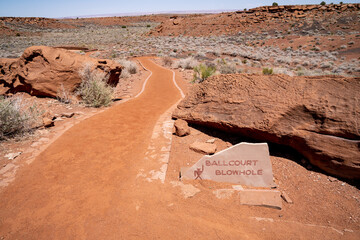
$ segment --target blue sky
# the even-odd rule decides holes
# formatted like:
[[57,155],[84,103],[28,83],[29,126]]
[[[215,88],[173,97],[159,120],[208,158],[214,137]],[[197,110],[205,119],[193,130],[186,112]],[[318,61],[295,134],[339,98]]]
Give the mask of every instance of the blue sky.
[[[79,16],[101,14],[132,13],[150,12],[171,11],[211,10],[234,10],[246,8],[251,8],[264,5],[271,5],[275,0],[251,0],[253,1],[243,0],[161,0],[77,0],[0,0],[0,16],[35,17],[56,17]],[[319,4],[321,0],[314,1],[310,0],[289,0],[285,1],[281,0],[275,1],[280,5],[299,4]],[[360,0],[351,0],[342,2],[351,3],[359,3]],[[325,1],[328,3],[338,3],[341,1]]]

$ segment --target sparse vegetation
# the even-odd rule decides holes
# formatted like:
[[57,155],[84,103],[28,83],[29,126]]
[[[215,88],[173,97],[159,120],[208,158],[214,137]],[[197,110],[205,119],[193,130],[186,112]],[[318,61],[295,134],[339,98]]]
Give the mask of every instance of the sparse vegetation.
[[262,73],[265,75],[272,75],[273,73],[273,69],[271,68],[263,68]]
[[27,132],[33,128],[39,120],[40,113],[35,105],[30,105],[26,103],[22,96],[18,96],[5,98],[0,95],[0,139],[3,139],[7,137],[22,133]]
[[82,70],[79,73],[82,79],[82,81],[78,90],[78,94],[82,97],[82,99],[87,106],[95,107],[108,106],[112,100],[113,88],[108,85],[107,82],[108,78],[104,72],[94,69],[91,64],[86,64]]
[[216,69],[215,67],[211,66],[207,66],[203,64],[197,65],[199,66],[194,67],[194,77],[193,81],[195,82],[197,81],[201,82],[205,80],[209,77],[213,75],[215,73]]
[[278,6],[278,3],[274,2],[273,1],[272,6]]
[[217,68],[221,74],[232,74],[237,73],[237,69],[235,64],[233,63],[228,63],[223,59],[217,62]]
[[319,4],[323,6],[327,4],[325,3],[327,2],[323,1]]
[[177,67],[180,68],[178,67],[185,69],[192,69],[198,65],[198,61],[196,60],[192,57],[189,57],[185,59],[180,59],[177,63]]
[[163,58],[163,62],[165,66],[170,66],[171,67],[173,63],[173,59],[170,57],[167,56]]
[[130,76],[130,74],[136,74],[138,72],[138,68],[136,63],[135,62],[124,59],[120,59],[116,61],[124,67],[121,74],[121,77],[126,78]]
[[71,100],[69,91],[67,91],[64,87],[62,83],[61,85],[57,92],[57,97],[58,101],[62,102],[63,103],[67,104],[71,103]]

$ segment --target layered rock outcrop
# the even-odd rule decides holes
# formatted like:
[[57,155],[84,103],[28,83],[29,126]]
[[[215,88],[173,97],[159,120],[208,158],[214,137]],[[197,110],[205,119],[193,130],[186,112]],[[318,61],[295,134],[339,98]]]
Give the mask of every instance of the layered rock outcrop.
[[173,115],[174,118],[182,119],[189,122],[223,130],[260,141],[269,142],[290,146],[307,158],[313,164],[327,172],[345,178],[360,178],[360,99],[358,94],[360,90],[360,78],[333,77],[329,76],[317,77],[291,77],[283,75],[273,75],[269,76],[259,75],[238,74],[234,75],[221,75],[210,78],[195,87],[178,106]]
[[56,97],[59,88],[62,84],[67,91],[72,92],[76,89],[81,82],[81,78],[78,71],[83,68],[86,64],[91,64],[93,68],[106,72],[109,77],[108,83],[113,86],[117,86],[122,69],[121,65],[111,60],[106,60],[96,59],[59,48],[55,48],[43,46],[34,46],[26,49],[21,57],[17,59],[0,59],[0,94],[6,94],[20,92],[26,92],[35,96]]

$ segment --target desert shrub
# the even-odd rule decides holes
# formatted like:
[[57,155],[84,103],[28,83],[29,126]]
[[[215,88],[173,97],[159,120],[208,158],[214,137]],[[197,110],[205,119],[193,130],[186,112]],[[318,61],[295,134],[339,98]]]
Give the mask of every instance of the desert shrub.
[[138,72],[138,68],[136,63],[125,59],[121,59],[116,61],[124,67],[122,71],[121,77],[127,78],[126,77],[130,76],[130,74],[136,74]]
[[201,59],[205,58],[206,56],[207,55],[203,52],[199,52],[196,54],[196,58]]
[[218,69],[221,74],[232,74],[237,72],[237,68],[236,68],[235,64],[231,63],[232,64],[225,63],[223,64],[218,64]]
[[127,28],[124,24],[122,27],[123,28]]
[[70,104],[71,102],[71,100],[69,91],[67,91],[64,87],[62,83],[61,85],[57,92],[57,97],[58,101],[59,101],[66,104]]
[[198,65],[198,61],[196,60],[192,57],[189,57],[185,59],[180,59],[177,63],[177,67],[180,68],[178,67],[185,69],[192,69]]
[[211,66],[207,66],[203,64],[197,65],[199,66],[194,67],[194,77],[193,81],[195,82],[195,81],[199,80],[199,82],[201,82],[205,80],[209,77],[215,73],[216,69],[216,68]]
[[3,139],[10,135],[14,135],[16,134],[23,133],[30,130],[36,123],[39,119],[40,113],[37,109],[36,105],[29,106],[29,104],[25,102],[22,96],[16,96],[14,97],[9,97],[7,98],[1,97],[0,102],[0,139]]
[[162,59],[164,64],[164,65],[168,66],[172,66],[173,62],[173,59],[170,57],[166,56]]
[[327,4],[325,3],[327,2],[323,1],[319,4],[323,6]]
[[272,6],[278,6],[278,3],[274,2],[273,1]]
[[273,73],[273,69],[271,68],[263,68],[262,73],[265,75],[272,75]]
[[321,62],[320,67],[321,68],[330,68],[332,66],[331,62],[330,62],[324,61],[326,62]]
[[129,78],[131,75],[129,72],[123,69],[120,76],[122,78]]
[[274,74],[284,74],[289,76],[293,76],[295,75],[294,72],[286,68],[274,68],[273,71]]
[[83,69],[81,69],[79,73],[82,79],[82,81],[79,87],[78,92],[85,104],[92,107],[98,107],[105,106],[109,105],[112,100],[113,88],[107,84],[108,77],[105,73],[92,68],[92,64],[86,64]]

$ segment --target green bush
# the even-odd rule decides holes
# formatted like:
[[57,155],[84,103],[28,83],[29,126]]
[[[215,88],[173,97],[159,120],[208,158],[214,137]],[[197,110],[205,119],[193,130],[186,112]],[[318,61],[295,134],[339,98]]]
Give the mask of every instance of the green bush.
[[15,97],[11,97],[7,98],[1,97],[0,102],[0,139],[3,139],[10,135],[18,134],[26,132],[30,130],[34,127],[39,120],[40,113],[37,109],[36,105],[29,106],[20,95]]
[[207,66],[203,64],[201,64],[196,67],[194,67],[194,77],[193,81],[199,80],[199,82],[201,82],[205,80],[209,77],[215,73],[216,69],[215,67],[211,66]]
[[271,68],[263,68],[262,72],[263,72],[264,75],[272,75],[273,73],[273,69]]
[[93,70],[91,64],[86,64],[82,70],[79,73],[82,79],[82,81],[79,87],[78,92],[84,102],[87,106],[96,107],[106,106],[110,104],[112,100],[112,96],[114,91],[112,87],[107,84],[108,78],[105,73],[97,70]]
[[124,24],[122,27],[123,28],[127,28]]
[[278,6],[278,3],[274,2],[273,1],[272,6]]
[[327,4],[325,3],[327,2],[323,1],[319,4],[323,6]]

